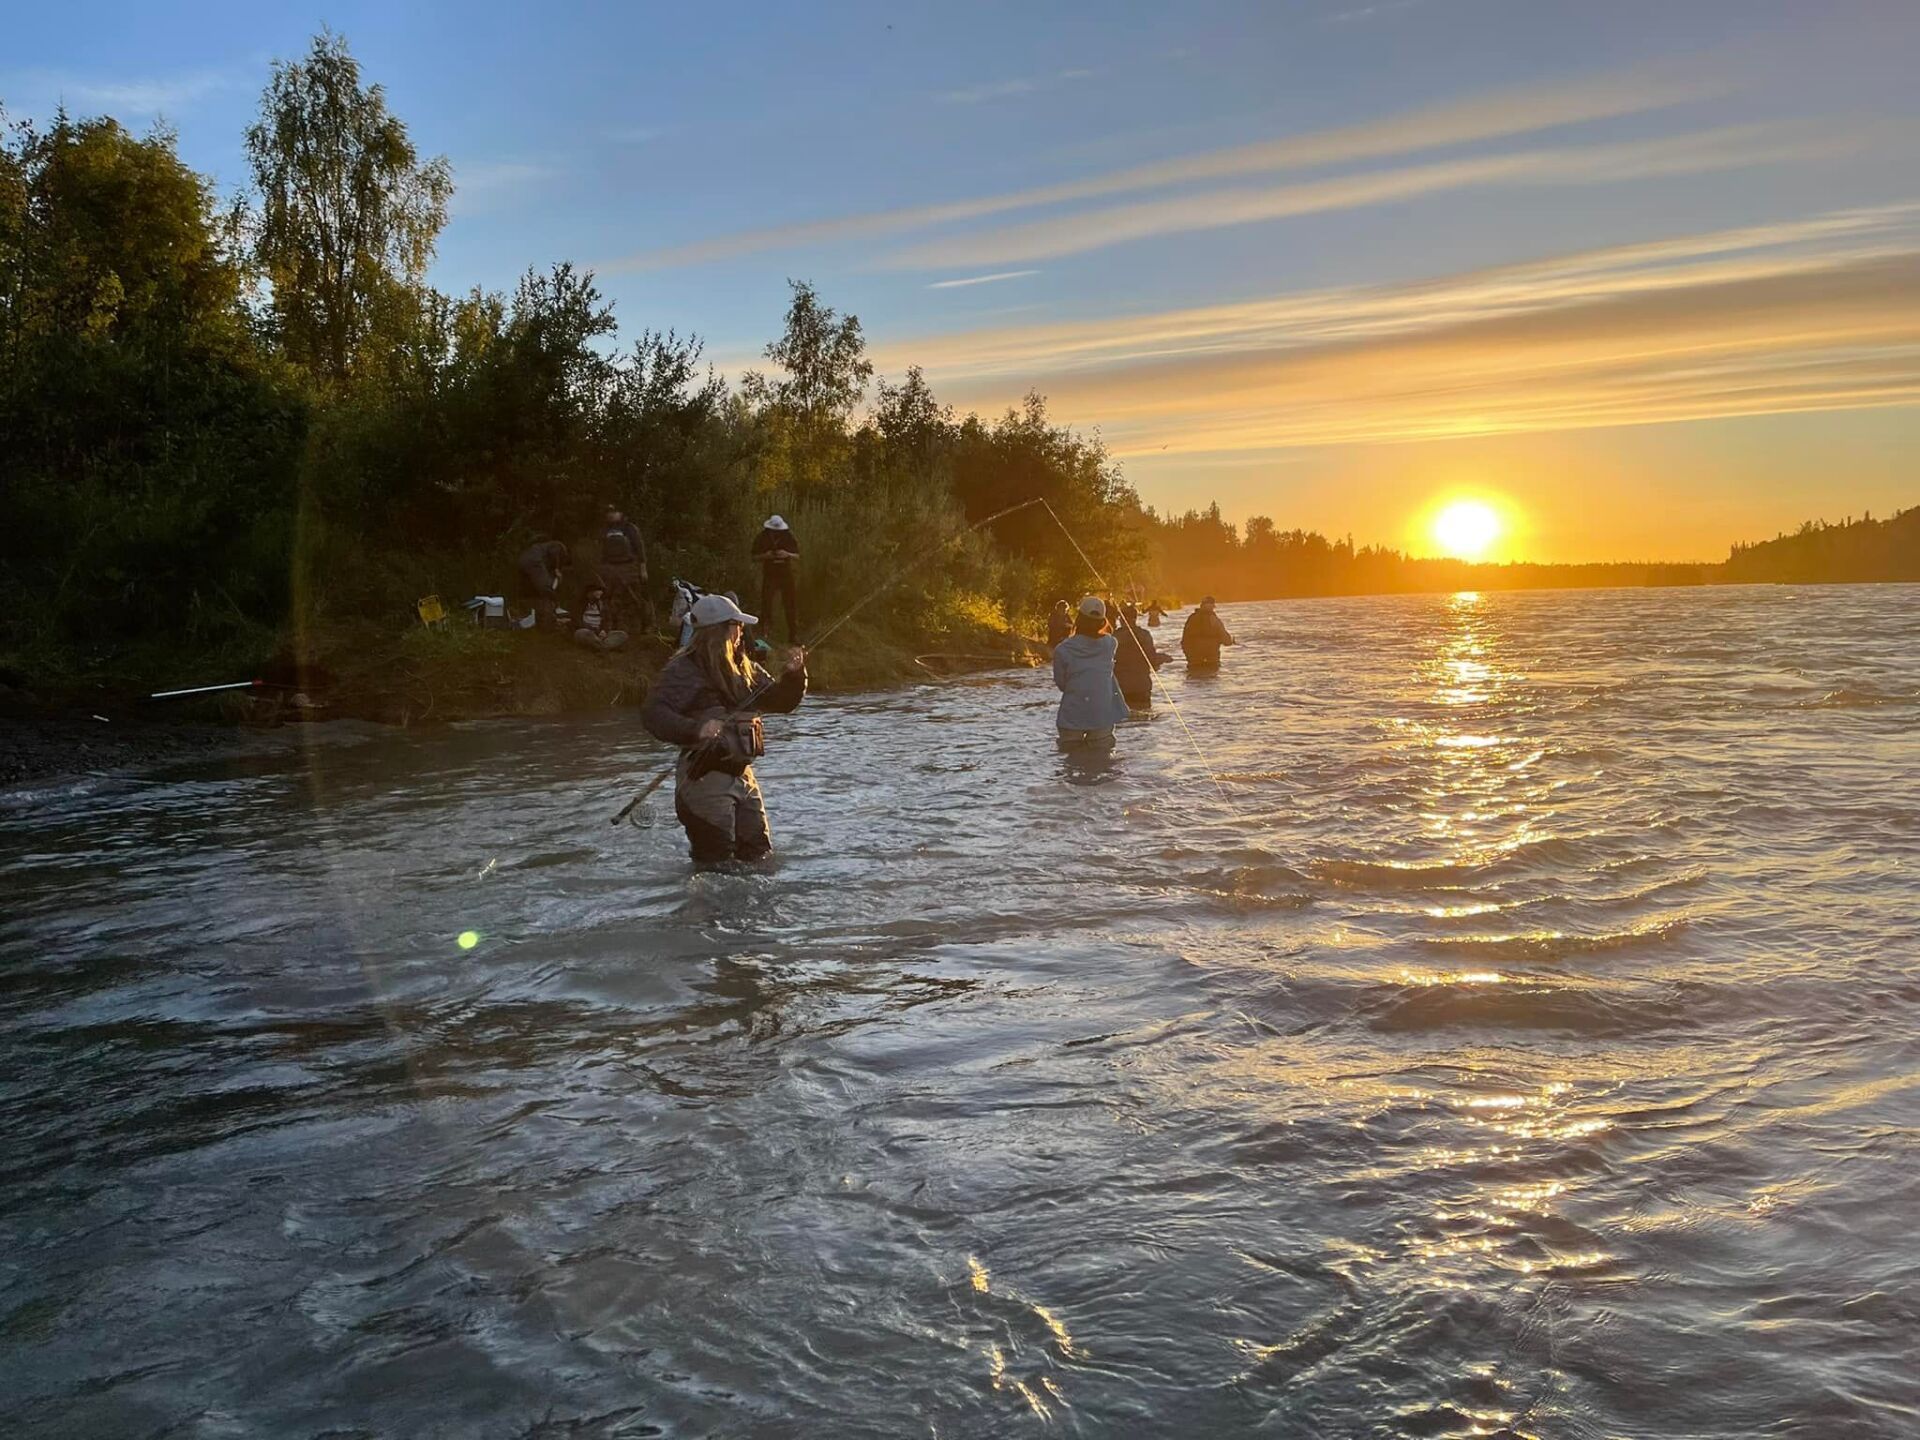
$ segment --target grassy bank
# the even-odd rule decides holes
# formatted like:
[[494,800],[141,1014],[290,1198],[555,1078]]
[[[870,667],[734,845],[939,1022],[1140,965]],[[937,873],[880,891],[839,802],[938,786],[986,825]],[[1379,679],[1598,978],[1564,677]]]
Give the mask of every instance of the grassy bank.
[[[660,636],[641,636],[618,654],[593,653],[553,634],[484,630],[458,623],[436,628],[416,627],[398,634],[373,626],[338,626],[299,643],[169,662],[157,654],[131,674],[126,668],[38,677],[22,699],[42,711],[94,711],[188,724],[353,719],[400,725],[432,724],[474,719],[588,714],[641,705],[672,647]],[[971,665],[1031,662],[1031,649],[988,627],[952,627],[929,641],[904,639],[852,621],[810,658],[811,687],[817,692],[855,691],[926,679],[930,670],[916,658],[931,653],[936,670],[961,657]],[[262,678],[270,680],[265,690],[149,704],[144,698],[156,689]],[[311,703],[294,704],[296,690]],[[779,649],[762,663],[778,663]]]

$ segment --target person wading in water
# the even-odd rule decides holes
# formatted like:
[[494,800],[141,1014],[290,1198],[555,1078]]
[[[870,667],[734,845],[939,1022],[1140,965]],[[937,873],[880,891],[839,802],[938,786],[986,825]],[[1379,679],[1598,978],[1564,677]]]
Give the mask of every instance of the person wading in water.
[[1236,643],[1217,613],[1213,596],[1205,596],[1198,609],[1185,622],[1181,639],[1181,649],[1187,660],[1189,670],[1214,670],[1220,666],[1220,648]]
[[1107,628],[1106,607],[1100,599],[1089,595],[1080,601],[1073,634],[1056,646],[1053,657],[1054,678],[1063,695],[1057,713],[1058,738],[1062,747],[1110,748],[1114,742],[1113,727],[1130,713],[1114,675],[1117,641]]
[[787,521],[776,514],[769,517],[753,544],[751,554],[761,567],[762,579],[760,610],[770,628],[775,596],[784,604],[788,644],[794,643],[798,633],[796,572],[799,549]]
[[642,715],[645,728],[658,739],[681,747],[675,773],[675,812],[687,833],[694,861],[761,860],[771,852],[772,843],[762,795],[751,762],[764,751],[758,712],[787,713],[797,708],[808,689],[804,649],[792,649],[777,681],[748,658],[743,642],[744,628],[758,621],[723,595],[704,595],[693,604],[690,617],[694,627],[691,642],[669,660],[657,678]]
[[1121,606],[1121,622],[1114,632],[1117,643],[1115,676],[1125,701],[1133,711],[1146,711],[1152,708],[1153,675],[1168,658],[1156,649],[1152,636],[1139,622],[1136,606],[1130,602]]

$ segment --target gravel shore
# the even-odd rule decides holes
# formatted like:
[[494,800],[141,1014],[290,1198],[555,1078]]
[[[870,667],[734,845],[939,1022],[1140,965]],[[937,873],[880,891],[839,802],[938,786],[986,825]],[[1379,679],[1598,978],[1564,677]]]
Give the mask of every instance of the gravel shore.
[[184,761],[281,749],[292,741],[287,730],[262,731],[208,723],[181,723],[144,717],[77,711],[25,712],[16,709],[0,714],[0,788],[64,776],[141,771]]

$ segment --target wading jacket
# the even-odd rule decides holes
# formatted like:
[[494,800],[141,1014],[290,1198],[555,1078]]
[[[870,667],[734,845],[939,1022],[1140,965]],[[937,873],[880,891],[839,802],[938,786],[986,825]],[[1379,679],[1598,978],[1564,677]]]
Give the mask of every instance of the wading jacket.
[[[657,677],[642,714],[643,725],[655,738],[687,750],[699,745],[699,728],[706,720],[723,718],[739,707],[731,705],[700,664],[690,653],[682,652],[670,659]],[[769,673],[757,665],[750,665],[753,690],[766,686],[748,709],[765,713],[789,713],[798,707],[808,688],[805,672],[785,674],[769,685]],[[736,774],[745,772],[746,761],[717,766]]]
[[528,586],[538,593],[550,593],[557,588],[558,577],[569,561],[569,553],[564,543],[553,541],[535,543],[522,552],[518,561],[518,568]]
[[762,529],[753,543],[751,551],[752,559],[761,564],[764,571],[770,567],[779,567],[782,572],[799,556],[799,547],[790,529],[778,530],[768,527]]
[[646,564],[645,548],[637,528],[631,521],[622,520],[607,526],[602,535],[600,545],[601,564],[609,566],[637,565],[644,571]]
[[1148,694],[1152,688],[1152,675],[1165,658],[1155,647],[1151,636],[1143,627],[1123,623],[1115,632],[1117,651],[1115,662],[1116,679],[1125,695]]
[[1210,665],[1219,663],[1221,646],[1234,644],[1233,638],[1216,612],[1197,609],[1184,625],[1181,644],[1183,653],[1189,662]]
[[1113,673],[1117,646],[1114,635],[1088,636],[1074,633],[1055,648],[1053,658],[1054,679],[1062,694],[1057,719],[1058,728],[1069,730],[1105,730],[1128,718],[1130,712]]

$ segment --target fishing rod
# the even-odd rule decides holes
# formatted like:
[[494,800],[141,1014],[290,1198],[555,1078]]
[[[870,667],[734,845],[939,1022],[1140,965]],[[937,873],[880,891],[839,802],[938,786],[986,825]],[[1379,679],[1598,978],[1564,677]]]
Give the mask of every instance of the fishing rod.
[[[1034,505],[1046,505],[1045,497],[1035,497],[1007,507],[971,524],[918,553],[906,564],[899,567],[839,617],[799,648],[804,655],[815,649],[911,570],[952,543],[995,521]],[[675,765],[668,765],[659,772],[612,817],[610,823],[618,826],[674,773]],[[750,713],[755,702],[784,677],[784,670],[756,688],[725,718],[730,720],[743,718]]]

